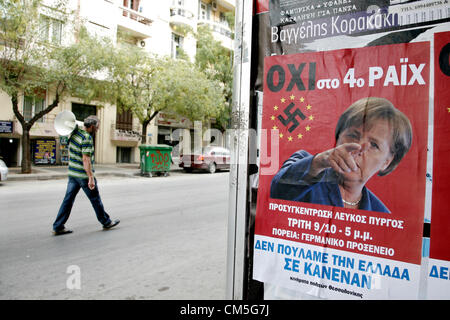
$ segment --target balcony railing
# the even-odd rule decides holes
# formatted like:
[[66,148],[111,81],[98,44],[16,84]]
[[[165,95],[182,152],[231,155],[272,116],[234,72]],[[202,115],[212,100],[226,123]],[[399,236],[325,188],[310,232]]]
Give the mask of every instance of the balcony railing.
[[214,22],[210,20],[208,20],[202,19],[198,21],[199,26],[200,25],[207,25],[212,31],[231,39],[232,35],[232,31],[231,30],[227,24]]
[[[54,137],[58,136],[54,128],[54,121],[57,114],[47,114],[42,118],[35,122],[30,131],[30,135],[33,136],[50,137]],[[14,115],[13,120],[13,135],[22,135],[23,133],[22,125],[20,123],[18,119]]]
[[172,6],[170,10],[170,15],[173,16],[180,16],[188,19],[192,19],[194,18],[194,14],[190,11],[181,6]]
[[177,4],[173,4],[170,8],[170,22],[171,24],[180,25],[184,25],[193,26],[195,22],[194,23],[194,18],[195,16],[193,12],[189,10],[184,6],[179,5]]
[[121,6],[119,6],[120,10],[122,10],[122,15],[125,17],[129,18],[145,25],[151,25],[152,21],[151,19],[143,15],[137,11]]
[[142,132],[140,126],[138,125],[134,125],[132,126],[128,129],[118,129],[116,124],[114,122],[111,126],[111,140],[116,141],[122,141],[139,142],[141,139]]

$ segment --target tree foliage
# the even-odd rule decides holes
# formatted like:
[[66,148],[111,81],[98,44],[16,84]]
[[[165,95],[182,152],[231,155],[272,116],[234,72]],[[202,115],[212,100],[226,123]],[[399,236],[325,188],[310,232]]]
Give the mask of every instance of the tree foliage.
[[224,99],[217,83],[208,78],[191,63],[185,60],[162,57],[152,56],[140,49],[133,47],[123,47],[118,49],[112,73],[113,77],[111,81],[114,85],[119,110],[131,110],[139,119],[142,125],[142,142],[146,144],[147,126],[160,111],[176,116],[185,117],[191,121],[206,121],[220,113],[224,105]]
[[[65,97],[76,96],[87,102],[95,98],[107,97],[108,86],[101,80],[102,72],[109,64],[107,50],[111,47],[102,40],[92,37],[82,28],[76,29],[77,39],[67,46],[61,46],[46,38],[46,27],[42,18],[46,10],[56,14],[61,23],[67,23],[68,11],[66,5],[66,1],[54,1],[51,9],[43,6],[41,0],[18,0],[14,1],[0,0],[0,89],[9,95],[11,99],[13,111],[23,129],[22,142],[22,173],[31,173],[31,164],[30,131],[35,122],[56,108]],[[19,98],[26,96],[34,97],[42,94],[42,92],[51,92],[44,108],[33,115],[30,119],[26,119],[19,105]],[[65,30],[70,34],[76,34],[71,30]],[[69,23],[67,29],[71,28]]]
[[[87,103],[93,100],[116,103],[119,110],[131,110],[139,119],[143,126],[143,136],[146,137],[146,129],[151,120],[162,110],[171,114],[185,117],[192,121],[207,121],[211,118],[222,119],[220,123],[226,123],[227,109],[231,100],[231,52],[224,51],[212,38],[211,34],[206,32],[199,39],[198,57],[195,65],[183,59],[176,60],[152,56],[135,47],[116,47],[107,40],[93,37],[76,21],[70,21],[71,13],[67,8],[67,0],[53,0],[51,8],[42,4],[42,0],[0,0],[0,89],[9,95],[11,99],[13,111],[23,130],[22,141],[22,173],[31,173],[31,164],[30,131],[34,123],[56,108],[65,98],[75,96]],[[25,117],[19,105],[20,98],[27,96],[38,96],[47,91],[47,104],[30,118]],[[64,26],[62,45],[49,39],[48,28],[45,24],[52,23],[52,15],[56,17]]]
[[206,74],[208,78],[218,82],[225,98],[226,104],[221,113],[217,117],[217,125],[222,129],[226,129],[230,120],[231,112],[233,78],[233,52],[230,50],[222,46],[220,42],[214,39],[211,31],[208,26],[199,26],[197,33],[197,49],[195,62],[199,69]]

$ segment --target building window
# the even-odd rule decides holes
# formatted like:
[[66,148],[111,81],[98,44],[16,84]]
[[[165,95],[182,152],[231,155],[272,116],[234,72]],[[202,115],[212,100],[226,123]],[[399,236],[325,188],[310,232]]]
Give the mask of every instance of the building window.
[[184,40],[182,36],[172,33],[172,41],[171,54],[172,58],[178,58],[180,54],[183,49],[183,40]]
[[61,43],[63,27],[63,22],[59,20],[45,16],[41,15],[40,18],[40,32],[39,36],[42,41],[48,41],[59,46]]
[[132,10],[138,11],[140,2],[139,0],[123,0],[123,6]]
[[[85,118],[86,118],[91,115],[97,115],[97,107],[94,105],[81,104],[72,102],[72,111],[74,114],[77,120],[83,122]],[[94,139],[94,148],[95,150],[96,143],[96,139]]]
[[116,129],[125,130],[132,130],[132,126],[133,116],[132,112],[128,110],[116,113]]
[[[45,109],[45,99],[40,97],[24,96],[23,115],[25,120],[28,121],[32,119],[35,115]],[[44,122],[44,117],[42,117],[36,122]]]
[[74,114],[77,120],[82,121],[86,118],[91,115],[97,115],[97,110],[96,106],[92,105],[82,104],[72,102],[72,111]]
[[127,8],[133,9],[134,5],[134,0],[124,0],[123,3],[124,7],[128,7]]
[[224,12],[220,12],[219,17],[220,23],[224,25],[228,26],[228,22],[227,20]]
[[193,14],[189,11],[184,9],[184,0],[173,0],[172,4],[173,6],[174,7],[170,9],[170,15],[173,16],[177,15],[180,16],[185,17],[189,19],[191,19],[193,18]]
[[116,163],[131,163],[132,155],[132,148],[130,147],[117,147],[116,152]]
[[206,4],[200,1],[199,11],[199,16],[200,20],[210,20],[211,18],[211,6],[210,4]]

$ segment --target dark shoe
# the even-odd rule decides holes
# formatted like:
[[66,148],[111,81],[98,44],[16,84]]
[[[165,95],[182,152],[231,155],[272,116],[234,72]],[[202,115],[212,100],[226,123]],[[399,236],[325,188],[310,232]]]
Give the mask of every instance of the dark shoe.
[[103,229],[107,230],[110,229],[115,226],[119,224],[121,222],[119,221],[121,220],[117,219],[113,221],[112,221],[108,224],[103,226]]
[[57,231],[53,231],[53,235],[56,236],[61,235],[68,234],[73,232],[73,230],[67,229],[65,228]]

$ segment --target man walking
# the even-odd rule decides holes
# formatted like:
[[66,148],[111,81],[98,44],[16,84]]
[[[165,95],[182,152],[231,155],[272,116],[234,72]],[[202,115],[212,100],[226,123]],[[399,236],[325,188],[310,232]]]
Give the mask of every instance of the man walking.
[[85,193],[93,207],[99,222],[103,225],[103,229],[109,229],[119,224],[120,220],[116,220],[112,221],[104,209],[98,189],[93,167],[94,159],[94,151],[93,138],[99,127],[99,119],[95,116],[91,115],[84,120],[84,130],[77,127],[71,135],[69,139],[69,170],[68,174],[69,178],[65,196],[53,225],[53,235],[61,235],[74,232],[64,226],[70,215],[75,198],[81,187]]

